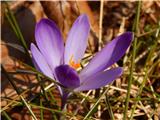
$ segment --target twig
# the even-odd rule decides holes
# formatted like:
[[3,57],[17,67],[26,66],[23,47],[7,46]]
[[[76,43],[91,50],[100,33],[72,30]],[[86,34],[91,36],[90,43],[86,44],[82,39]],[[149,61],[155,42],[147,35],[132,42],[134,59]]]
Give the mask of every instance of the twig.
[[102,29],[103,19],[103,14],[104,2],[105,1],[101,0],[100,9],[100,14],[99,27],[99,51],[101,49],[102,45],[102,33],[103,27]]

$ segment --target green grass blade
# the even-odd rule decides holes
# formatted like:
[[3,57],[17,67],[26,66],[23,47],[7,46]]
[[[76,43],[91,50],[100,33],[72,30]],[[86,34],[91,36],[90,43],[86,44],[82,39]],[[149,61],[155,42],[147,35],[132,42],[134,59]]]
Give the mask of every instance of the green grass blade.
[[7,120],[12,120],[9,116],[4,110],[2,113],[5,117]]
[[[43,109],[40,109],[40,120],[44,120],[43,117]],[[41,98],[40,101],[40,105],[42,108],[43,104]]]
[[112,120],[115,120],[114,116],[111,105],[110,104],[108,97],[108,95],[106,95],[106,99],[105,99],[108,110],[109,113]]
[[[129,106],[130,94],[131,88],[133,77],[133,73],[135,65],[134,62],[135,62],[136,50],[137,41],[137,37],[135,37],[133,45],[133,49],[132,54],[133,55],[131,61],[131,66],[129,78],[127,92],[127,94],[125,103],[125,107],[123,120],[126,120],[127,118],[128,104]],[[138,1],[137,4],[138,4],[137,9],[135,22],[134,26],[135,25],[133,28],[133,31],[136,33],[138,33],[139,30],[138,29],[140,15],[141,3],[141,1]]]
[[18,39],[18,41],[19,39],[21,43],[24,48],[25,52],[30,59],[30,61],[32,61],[30,55],[29,50],[27,46],[26,42],[23,36],[19,26],[14,15],[13,14],[11,10],[10,10],[7,2],[5,2],[6,6],[6,9],[5,14],[7,19],[10,24]]
[[[17,35],[20,39],[22,44],[27,51],[28,49],[28,48],[23,36],[16,20],[16,19],[11,10],[10,10],[7,2],[5,2],[7,7],[6,13],[7,12],[6,14],[8,14],[8,17],[7,17],[9,21],[13,23],[9,23],[13,25],[11,26],[14,26],[14,29],[17,34]],[[9,19],[10,19],[11,20],[9,20]]]
[[43,95],[47,103],[49,103],[49,100],[46,92],[44,88],[44,86],[42,82],[41,78],[38,74],[37,77],[37,79],[40,84]]
[[11,80],[4,67],[2,66],[1,65],[2,71],[5,75],[15,90],[20,97],[23,103],[27,108],[32,116],[34,120],[38,120],[34,114],[30,107],[27,103],[23,97],[24,96],[19,95],[21,94],[19,90],[16,86],[14,82]]
[[109,86],[98,99],[91,109],[84,118],[83,120],[87,120],[94,112],[98,105],[100,101],[104,96],[107,92],[109,88]]
[[[133,106],[130,118],[128,119],[131,120],[133,119],[133,115],[138,103],[140,99],[141,93],[142,95],[143,88],[144,88],[147,81],[148,75],[151,68],[152,70],[152,67],[148,66],[147,67],[147,63],[151,60],[149,59],[152,59],[153,54],[157,46],[157,42],[155,42],[155,43],[151,48],[149,55],[147,57],[144,68],[145,75],[141,85],[137,94],[137,98]],[[157,62],[159,62],[158,60]],[[152,66],[154,66],[153,64]]]

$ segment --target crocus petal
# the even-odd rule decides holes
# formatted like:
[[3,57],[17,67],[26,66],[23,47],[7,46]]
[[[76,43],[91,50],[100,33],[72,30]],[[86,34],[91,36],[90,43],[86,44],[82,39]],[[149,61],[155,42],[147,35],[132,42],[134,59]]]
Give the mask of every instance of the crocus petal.
[[67,65],[61,65],[57,67],[56,66],[55,71],[56,77],[60,83],[64,86],[68,88],[74,88],[79,87],[80,83],[80,80],[77,72],[72,68]]
[[35,32],[35,36],[38,47],[46,60],[50,67],[51,67],[52,71],[54,71],[55,67],[59,65],[63,62],[62,59],[63,59],[64,45],[61,34],[59,30],[54,22],[48,19],[43,19],[38,23],[37,23]]
[[119,68],[115,68],[101,72],[93,75],[85,79],[83,83],[81,83],[80,87],[77,88],[73,91],[82,91],[96,89],[104,86],[110,83],[122,74],[122,70],[123,72],[122,68],[118,67]]
[[80,61],[83,56],[87,46],[87,41],[89,33],[90,27],[89,21],[87,15],[83,14],[84,15],[79,16],[73,25],[70,31],[66,42],[65,51],[65,64],[68,64],[71,58],[72,58],[73,61],[77,63]]
[[[131,43],[131,42],[133,38],[133,34],[131,32],[127,32],[117,37],[104,47],[101,51],[97,53],[85,68],[81,71],[80,76],[82,78],[84,77],[85,78],[89,76],[98,72],[102,71],[110,66],[119,60],[125,53],[127,49]],[[83,82],[82,80],[81,82]]]
[[43,56],[34,44],[32,42],[31,47],[31,51],[34,63],[36,68],[42,72],[42,73],[51,78],[53,78],[53,75],[51,70]]

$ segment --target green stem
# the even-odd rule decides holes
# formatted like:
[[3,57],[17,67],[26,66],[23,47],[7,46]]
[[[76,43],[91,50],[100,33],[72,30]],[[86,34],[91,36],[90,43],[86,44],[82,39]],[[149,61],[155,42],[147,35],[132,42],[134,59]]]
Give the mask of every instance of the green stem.
[[21,43],[25,51],[25,52],[30,59],[30,61],[32,61],[30,55],[29,50],[28,52],[28,48],[25,40],[22,34],[18,24],[15,17],[12,12],[9,8],[7,1],[6,3],[5,1],[6,7],[7,8],[5,14],[7,19],[10,24],[18,39],[18,41],[19,39]]
[[2,113],[6,118],[8,120],[12,120],[9,116],[4,110]]
[[43,96],[44,96],[47,103],[49,103],[49,100],[46,92],[43,85],[41,78],[39,74],[37,74],[37,79],[40,84],[43,94]]
[[152,67],[148,66],[147,67],[147,63],[151,60],[149,59],[152,59],[153,54],[156,49],[157,45],[157,42],[155,42],[155,43],[151,48],[150,52],[145,63],[144,69],[145,75],[140,87],[138,93],[137,92],[137,97],[135,98],[137,98],[133,106],[130,118],[128,119],[131,120],[133,119],[133,115],[135,110],[137,106],[138,101],[139,102],[141,94],[145,85],[147,81],[149,70],[150,72],[149,68],[152,69]]
[[[43,109],[40,109],[40,119],[43,120],[44,120],[43,117]],[[40,100],[40,105],[42,108],[43,104],[43,103],[41,99]]]
[[105,98],[106,102],[110,116],[112,120],[116,120],[114,119],[114,115],[109,101],[108,96],[107,94],[106,96],[106,100]]
[[98,99],[91,109],[84,118],[83,120],[87,120],[94,111],[98,105],[100,101],[108,91],[109,87],[108,87]]
[[14,82],[11,80],[4,67],[1,65],[2,71],[5,75],[6,77],[9,81],[17,93],[20,97],[23,103],[27,108],[32,116],[32,117],[34,120],[38,120],[34,114],[30,107],[25,100],[22,95],[19,94],[21,94],[19,90],[16,86]]
[[[136,54],[136,49],[137,41],[137,37],[135,37],[133,45],[133,49],[132,54],[133,55],[131,61],[131,66],[129,78],[128,84],[127,93],[125,104],[125,108],[123,120],[126,120],[127,118],[128,104],[129,106],[130,94],[131,88],[133,77],[133,73],[135,65],[134,63]],[[137,12],[135,22],[135,27],[134,25],[133,30],[136,34],[139,33],[138,27],[139,23],[140,13],[141,5],[141,1],[138,1]]]

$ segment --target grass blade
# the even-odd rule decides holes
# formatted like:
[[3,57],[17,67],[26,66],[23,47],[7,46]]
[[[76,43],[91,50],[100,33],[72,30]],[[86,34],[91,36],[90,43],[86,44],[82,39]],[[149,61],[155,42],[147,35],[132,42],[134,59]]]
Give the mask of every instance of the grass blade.
[[109,88],[109,86],[98,99],[91,109],[84,118],[83,120],[87,120],[93,113],[94,111],[97,107],[100,101],[104,96],[107,92]]
[[[150,69],[150,66],[147,66],[147,64],[150,60],[151,58],[152,60],[152,57],[157,46],[157,42],[155,42],[155,43],[151,48],[150,52],[146,60],[144,68],[145,75],[141,85],[137,94],[137,97],[135,98],[137,98],[134,105],[133,106],[130,118],[128,119],[131,120],[133,119],[133,115],[138,103],[140,99],[141,94],[146,83],[147,82],[148,74],[151,68],[152,69],[152,66]],[[156,37],[158,38],[157,34]]]
[[[131,61],[131,66],[129,78],[127,92],[127,94],[125,103],[125,107],[123,120],[126,120],[127,118],[128,104],[129,106],[130,94],[131,88],[133,77],[133,73],[135,65],[134,63],[136,54],[136,49],[137,41],[137,37],[135,37],[133,45],[133,49],[132,54],[133,55]],[[138,33],[139,30],[138,29],[140,15],[141,3],[141,1],[138,1],[137,4],[138,4],[137,9],[137,13],[136,11],[137,15],[136,13],[135,25],[134,23],[135,26],[133,26],[133,31],[136,33]]]
[[108,110],[109,113],[112,120],[116,120],[114,118],[114,115],[109,101],[108,96],[109,95],[106,95],[106,99],[105,99]]
[[[43,117],[43,109],[40,109],[40,120],[44,120]],[[40,98],[40,106],[42,107],[43,106],[42,101]]]
[[32,116],[34,120],[38,120],[34,114],[30,107],[25,100],[22,95],[19,94],[21,94],[19,90],[16,86],[14,82],[11,80],[6,71],[4,67],[2,66],[1,65],[2,71],[5,75],[15,90],[20,97],[23,103],[27,108]]
[[6,10],[5,15],[12,28],[16,35],[18,39],[18,41],[19,39],[21,43],[24,48],[25,52],[30,59],[30,61],[32,61],[30,55],[30,53],[29,53],[27,45],[21,31],[15,17],[12,12],[9,8],[8,4],[9,3],[5,2],[6,6]]
[[4,110],[2,113],[6,118],[8,120],[12,120],[9,116]]

